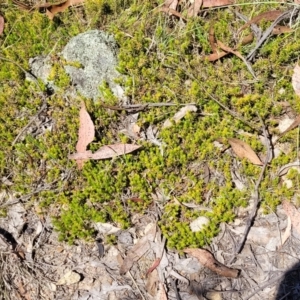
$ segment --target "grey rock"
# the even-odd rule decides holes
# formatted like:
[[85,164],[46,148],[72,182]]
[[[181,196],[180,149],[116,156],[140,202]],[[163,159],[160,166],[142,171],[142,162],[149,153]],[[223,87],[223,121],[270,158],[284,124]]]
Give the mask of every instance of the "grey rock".
[[121,75],[116,71],[117,61],[117,44],[112,36],[102,31],[96,30],[92,30],[78,35],[72,38],[65,47],[62,53],[67,62],[79,62],[81,66],[79,68],[69,65],[65,66],[65,69],[71,78],[72,82],[75,87],[83,96],[97,100],[101,95],[99,88],[103,81],[107,82],[115,96],[122,100],[126,100],[122,87],[113,81]]
[[40,55],[29,59],[29,64],[32,76],[28,72],[26,75],[26,79],[29,80],[33,80],[32,75],[33,75],[37,78],[41,79],[48,87],[49,88],[54,91],[58,88],[54,85],[53,81],[49,81],[48,78],[50,74],[52,66],[49,57],[47,56]]

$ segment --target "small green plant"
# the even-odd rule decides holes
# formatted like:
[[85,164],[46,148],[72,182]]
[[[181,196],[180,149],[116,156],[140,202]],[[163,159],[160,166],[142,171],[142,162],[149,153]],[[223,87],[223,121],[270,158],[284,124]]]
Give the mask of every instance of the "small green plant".
[[[87,2],[83,8],[68,10],[56,16],[61,22],[53,22],[37,12],[29,13],[17,10],[10,4],[6,4],[2,12],[6,21],[4,35],[0,37],[0,109],[0,175],[14,184],[5,188],[28,201],[28,206],[39,203],[43,214],[50,214],[62,240],[72,243],[79,238],[91,240],[97,235],[93,222],[112,222],[122,228],[129,228],[134,213],[143,213],[156,205],[162,210],[159,224],[170,248],[198,247],[206,245],[219,231],[220,222],[233,222],[238,207],[247,205],[261,169],[245,160],[240,160],[228,150],[224,153],[214,145],[216,140],[236,137],[246,142],[262,157],[266,155],[266,151],[255,130],[240,120],[245,119],[257,128],[261,126],[257,113],[264,120],[271,133],[276,133],[276,122],[283,112],[282,102],[288,102],[295,112],[300,112],[299,102],[291,87],[291,71],[288,66],[293,65],[300,51],[299,29],[289,35],[273,36],[260,48],[259,57],[253,64],[253,69],[259,80],[254,80],[243,61],[233,55],[212,63],[203,57],[212,52],[209,41],[209,29],[213,25],[217,39],[228,45],[235,45],[234,34],[243,24],[230,9],[209,10],[204,18],[191,18],[182,24],[177,19],[156,10],[157,2],[139,1],[92,0]],[[119,71],[122,75],[117,81],[125,87],[126,93],[132,104],[160,103],[170,103],[178,105],[150,107],[140,112],[138,122],[144,132],[151,126],[158,128],[161,148],[147,141],[137,141],[144,147],[136,153],[104,161],[87,161],[81,171],[77,170],[76,164],[68,159],[68,155],[75,152],[79,122],[78,115],[81,100],[85,102],[96,128],[96,140],[88,148],[93,151],[106,144],[131,142],[130,138],[119,133],[117,128],[127,113],[107,110],[102,104],[118,105],[118,101],[105,82],[99,88],[104,96],[97,102],[80,97],[72,98],[65,95],[65,90],[71,82],[63,67],[65,63],[58,54],[69,39],[79,33],[96,28],[103,28],[115,36],[119,46]],[[295,132],[291,132],[281,140],[291,143],[290,152],[281,154],[270,163],[260,188],[261,205],[267,212],[271,211],[284,199],[293,195],[293,189],[288,189],[275,174],[281,166],[294,160],[297,155],[297,148],[294,142]],[[48,55],[53,65],[49,78],[60,89],[52,95],[48,95],[46,87],[39,81],[26,81],[25,77],[29,59],[38,55]],[[199,110],[195,113],[189,113],[178,123],[173,122],[171,127],[163,128],[162,124],[186,103],[194,103]],[[199,216],[207,216],[209,223],[201,232],[192,232],[188,225]],[[236,170],[245,181],[246,188],[239,190],[234,183],[232,175]],[[200,211],[185,207],[186,202],[208,207],[212,211]],[[257,12],[279,7],[276,3],[266,5],[257,3]],[[238,45],[238,51],[246,56],[253,45]],[[242,14],[248,15],[252,12],[250,5],[240,6]],[[239,117],[232,116],[213,99],[211,95]],[[297,185],[299,175],[292,171],[287,175]],[[107,240],[114,244],[116,236],[108,236]],[[168,195],[164,197],[153,197],[160,194]],[[183,205],[174,202],[175,197]]]

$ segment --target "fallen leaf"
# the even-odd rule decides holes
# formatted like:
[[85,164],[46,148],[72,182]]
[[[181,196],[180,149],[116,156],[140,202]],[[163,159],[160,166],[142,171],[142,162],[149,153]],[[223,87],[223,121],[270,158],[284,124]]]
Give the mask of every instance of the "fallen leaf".
[[[197,107],[194,105],[187,105],[183,107],[171,118],[177,123],[189,112],[195,112],[197,111]],[[162,127],[165,128],[171,127],[172,125],[172,123],[168,118],[164,123]]]
[[97,160],[102,159],[112,158],[118,156],[130,153],[142,147],[138,145],[128,144],[115,144],[113,145],[107,145],[103,146],[98,150],[94,153],[92,154],[91,159]]
[[204,266],[221,276],[229,277],[233,278],[237,278],[239,274],[239,270],[235,269],[229,268],[219,262],[214,258],[213,254],[208,251],[204,249],[196,249],[188,248],[183,250],[184,252],[189,254],[198,259],[199,262]]
[[248,144],[238,139],[234,138],[229,138],[228,141],[232,148],[235,154],[241,159],[246,158],[252,163],[256,165],[264,165],[256,154]]
[[79,117],[80,127],[79,125],[78,140],[76,147],[76,149],[78,153],[85,152],[87,148],[87,147],[93,140],[95,136],[95,130],[94,125],[86,109],[84,102],[82,102]]
[[289,33],[293,31],[293,29],[291,29],[291,28],[287,26],[282,26],[279,25],[275,26],[275,27],[272,32],[273,35],[277,35],[285,33]]
[[290,217],[293,228],[300,234],[300,213],[295,206],[286,200],[284,200],[282,204],[285,211],[287,215],[288,216]]
[[220,48],[225,51],[233,54],[240,58],[245,64],[247,67],[249,71],[253,76],[254,77],[256,77],[252,68],[248,61],[237,51],[227,46],[220,41],[218,39],[217,43]]
[[163,283],[160,283],[159,288],[160,286],[159,291],[159,298],[157,299],[162,300],[168,300],[167,295],[165,291]]
[[147,276],[147,279],[145,287],[148,293],[153,297],[156,295],[157,295],[158,290],[157,289],[157,284],[159,283],[159,279],[157,270],[155,270],[148,275],[150,276]]
[[206,294],[207,299],[212,300],[222,300],[222,293],[220,292],[215,291],[211,291]]
[[207,8],[223,6],[229,5],[233,4],[233,1],[231,0],[203,0],[203,8]]
[[209,43],[213,53],[215,53],[217,50],[216,44],[216,40],[213,26],[211,26],[209,30]]
[[160,263],[161,259],[159,258],[155,259],[155,260],[150,268],[147,270],[146,275],[146,276],[154,270],[155,270]]
[[300,125],[300,115],[298,115],[293,122],[289,127],[279,134],[278,139],[275,141],[277,141],[288,132],[294,129]]
[[51,21],[57,13],[65,11],[65,10],[71,6],[79,4],[81,4],[86,0],[66,0],[68,1],[61,2],[54,4],[49,5],[46,11],[46,14]]
[[168,0],[164,2],[164,6],[167,7],[171,8],[172,9],[176,10],[178,4],[178,0]]
[[70,270],[61,277],[56,284],[59,285],[69,285],[74,284],[80,281],[81,280],[81,276],[78,273],[71,270]]
[[213,53],[204,57],[205,58],[206,58],[211,62],[213,62],[229,54],[229,53],[224,51],[220,51],[220,52]]
[[4,28],[4,20],[3,16],[0,15],[0,35],[2,35]]
[[82,160],[86,160],[91,158],[93,154],[92,151],[88,150],[90,151],[81,152],[72,154],[68,156],[69,159]]
[[294,72],[292,78],[292,85],[297,96],[300,96],[300,66],[297,64],[294,69]]
[[194,0],[191,4],[188,10],[188,14],[187,12],[188,17],[196,17],[198,14],[200,10],[203,3],[203,0]]
[[252,24],[257,24],[261,21],[264,20],[269,21],[273,21],[277,19],[283,12],[279,10],[273,10],[275,11],[270,11],[262,13],[256,16],[250,20],[241,27],[238,32],[240,32],[247,28],[248,27]]

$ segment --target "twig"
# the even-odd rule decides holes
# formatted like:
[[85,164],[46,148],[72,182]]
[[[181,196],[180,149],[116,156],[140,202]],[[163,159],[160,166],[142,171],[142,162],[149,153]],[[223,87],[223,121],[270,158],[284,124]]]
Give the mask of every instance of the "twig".
[[100,105],[101,107],[110,109],[114,110],[123,111],[133,111],[131,110],[138,111],[143,110],[149,107],[154,107],[173,106],[178,106],[197,105],[194,103],[188,103],[184,104],[180,103],[146,103],[144,104],[136,104],[120,106],[116,106],[103,104]]
[[[253,50],[248,54],[247,59],[247,60],[251,61],[254,57],[257,51],[270,35],[277,24],[283,20],[288,18],[294,13],[294,9],[292,9],[285,12],[276,19],[271,25],[263,34],[263,35],[259,41],[257,43]],[[295,13],[296,13],[300,10],[298,9]]]
[[264,174],[269,161],[271,157],[271,148],[269,140],[269,136],[267,132],[266,128],[260,116],[258,115],[259,118],[262,124],[262,127],[263,133],[265,137],[265,142],[267,149],[267,153],[262,169],[255,185],[254,192],[254,203],[253,208],[248,218],[246,226],[243,235],[242,239],[239,244],[234,253],[233,256],[229,262],[230,265],[234,260],[236,256],[242,249],[247,238],[249,232],[252,225],[257,212],[260,200],[259,189],[261,183],[263,179]]
[[130,272],[129,270],[128,272],[129,276],[130,276],[133,283],[137,289],[143,300],[146,300],[138,286],[131,273]]

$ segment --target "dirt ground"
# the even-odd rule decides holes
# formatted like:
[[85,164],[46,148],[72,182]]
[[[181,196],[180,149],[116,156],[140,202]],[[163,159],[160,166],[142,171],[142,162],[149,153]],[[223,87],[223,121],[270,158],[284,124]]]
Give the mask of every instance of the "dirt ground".
[[[218,262],[232,269],[239,270],[236,279],[219,275],[203,265],[192,255],[168,250],[156,225],[156,219],[154,210],[147,215],[136,215],[134,222],[135,226],[124,232],[106,223],[106,232],[116,232],[117,242],[113,245],[103,243],[100,235],[96,241],[89,243],[79,242],[71,246],[58,241],[57,233],[53,229],[50,221],[27,211],[21,203],[10,204],[7,217],[1,219],[1,282],[4,298],[11,299],[86,299],[172,299],[176,300],[217,299],[299,299],[300,295],[299,277],[300,273],[299,265],[300,239],[296,231],[292,231],[284,244],[282,244],[288,223],[286,215],[281,205],[274,214],[264,215],[259,211],[255,222],[251,228],[246,242],[240,254],[234,256],[235,250],[244,232],[247,218],[243,217],[236,219],[235,224],[223,225],[220,233],[207,248]],[[247,216],[252,205],[242,211],[240,215]]]

